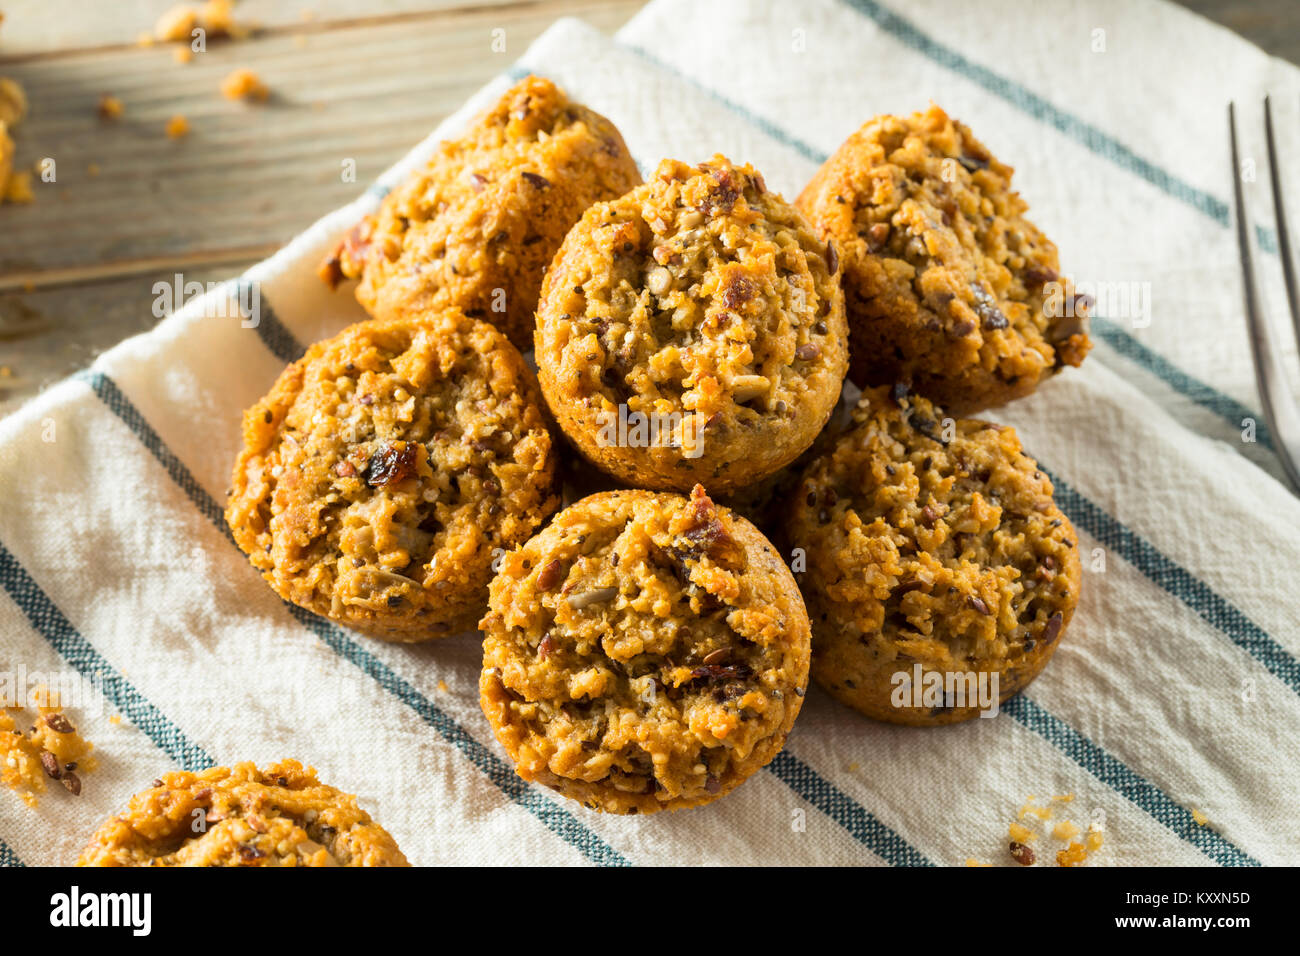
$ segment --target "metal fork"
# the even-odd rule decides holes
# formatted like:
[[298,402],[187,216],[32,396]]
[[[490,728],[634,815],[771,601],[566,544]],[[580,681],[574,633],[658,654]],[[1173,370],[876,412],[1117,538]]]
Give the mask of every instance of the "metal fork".
[[[1252,229],[1244,197],[1234,107],[1231,101],[1227,107],[1233,172],[1235,220],[1243,278],[1243,296],[1261,407],[1272,431],[1274,449],[1295,492],[1300,495],[1300,407],[1289,390],[1272,330],[1263,312],[1253,262]],[[1274,203],[1279,258],[1282,264],[1288,304],[1296,336],[1300,342],[1300,310],[1296,277],[1285,213],[1270,102],[1267,95],[1264,99],[1265,126],[1271,189]]]

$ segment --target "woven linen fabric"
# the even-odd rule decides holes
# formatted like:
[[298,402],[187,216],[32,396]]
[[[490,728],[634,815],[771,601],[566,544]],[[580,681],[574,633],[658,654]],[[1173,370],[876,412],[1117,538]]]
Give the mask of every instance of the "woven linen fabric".
[[[805,4],[653,2],[613,38],[565,19],[353,203],[323,219],[241,278],[185,306],[0,422],[0,672],[71,677],[82,692],[68,714],[96,745],[100,764],[75,800],[56,787],[33,809],[0,790],[0,863],[67,865],[96,826],[165,770],[296,757],[360,800],[416,864],[915,864],[1008,863],[1007,828],[1031,795],[1056,807],[1056,819],[1104,826],[1105,843],[1089,864],[1300,864],[1300,619],[1292,569],[1300,564],[1300,502],[1279,482],[1254,393],[1231,220],[1224,106],[1230,97],[1243,106],[1247,154],[1262,157],[1258,102],[1267,91],[1291,120],[1300,97],[1300,72],[1175,6],[1152,2],[946,4],[937,0],[818,0]],[[618,125],[644,173],[668,156],[698,163],[718,151],[762,170],[770,187],[792,199],[828,154],[873,113],[922,110],[931,100],[964,121],[1015,173],[1032,218],[1060,245],[1063,270],[1097,289],[1094,354],[1023,400],[984,416],[1016,427],[1076,528],[1085,569],[1081,604],[1052,664],[996,717],[944,728],[911,730],[867,721],[812,687],[784,753],[731,795],[703,809],[628,818],[601,815],[518,779],[478,708],[479,643],[472,633],[409,648],[371,640],[279,601],[233,544],[221,514],[242,413],[304,347],[365,316],[347,292],[329,293],[314,269],[339,236],[433,150],[528,71],[547,76]],[[1270,225],[1260,218],[1261,274],[1280,274]],[[1065,843],[1045,833],[1035,845],[1044,863]],[[1263,209],[1267,176],[1249,189]],[[1280,304],[1276,277],[1264,289]]]

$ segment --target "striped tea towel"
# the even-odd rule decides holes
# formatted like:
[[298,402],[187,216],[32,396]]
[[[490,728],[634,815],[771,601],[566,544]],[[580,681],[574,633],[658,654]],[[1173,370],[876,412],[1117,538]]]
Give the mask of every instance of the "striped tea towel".
[[[12,671],[73,676],[84,693],[71,713],[98,747],[101,765],[76,800],[51,792],[34,812],[0,791],[0,859],[8,863],[68,864],[92,828],[164,769],[295,756],[316,766],[324,780],[357,793],[415,863],[959,864],[969,859],[1006,864],[1008,826],[1032,794],[1077,826],[1104,825],[1105,843],[1092,864],[1300,864],[1300,621],[1292,570],[1300,564],[1300,504],[1275,478],[1256,416],[1228,208],[1223,106],[1230,95],[1253,109],[1264,91],[1294,95],[1300,75],[1229,34],[1164,3],[1050,3],[830,0],[801,4],[655,1],[612,40],[577,22],[563,21],[352,205],[326,217],[268,261],[101,357],[90,370],[52,388],[0,424],[0,664]],[[696,162],[717,151],[758,166],[772,187],[792,199],[828,153],[871,114],[943,105],[1012,165],[1037,222],[1060,244],[1064,266],[1098,295],[1097,349],[1086,363],[991,417],[1013,425],[1055,482],[1060,503],[1078,528],[1086,572],[1082,601],[1063,646],[1043,675],[994,719],[923,731],[868,722],[812,689],[785,752],[736,792],[707,808],[633,819],[598,815],[516,778],[477,707],[478,643],[471,634],[412,648],[375,643],[280,602],[230,541],[220,511],[243,410],[306,345],[363,316],[346,294],[330,295],[313,274],[322,253],[433,147],[528,71],[546,75],[618,124],[644,170],[666,155]],[[1042,860],[1064,843],[1044,834],[1037,845]]]

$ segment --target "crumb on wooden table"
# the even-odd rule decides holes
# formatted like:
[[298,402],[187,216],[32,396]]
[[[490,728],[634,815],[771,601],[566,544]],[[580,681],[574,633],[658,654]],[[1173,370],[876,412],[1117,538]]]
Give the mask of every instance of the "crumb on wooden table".
[[193,59],[194,52],[191,47],[187,45],[178,45],[173,48],[172,54],[175,61],[181,64],[189,64]]
[[35,194],[32,185],[32,175],[26,171],[17,171],[10,173],[4,185],[3,201],[8,203],[21,204],[28,204],[34,202]]
[[240,99],[265,101],[269,95],[269,89],[251,69],[238,69],[226,76],[221,85],[221,92],[226,98],[234,100]]
[[178,139],[187,135],[190,130],[189,122],[185,116],[181,114],[175,114],[168,121],[165,128],[167,136],[172,139]]
[[120,117],[124,111],[124,106],[122,102],[118,97],[107,93],[101,95],[98,105],[98,111],[100,116],[105,119],[115,119]]

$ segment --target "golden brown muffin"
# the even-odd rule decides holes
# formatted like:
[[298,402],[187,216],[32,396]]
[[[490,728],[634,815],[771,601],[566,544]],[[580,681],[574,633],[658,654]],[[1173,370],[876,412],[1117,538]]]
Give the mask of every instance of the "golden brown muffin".
[[995,159],[966,127],[935,106],[909,117],[878,116],[852,135],[822,167],[796,201],[821,235],[836,242],[843,259],[843,281],[850,332],[850,377],[862,387],[903,382],[958,415],[1024,397],[1065,365],[1079,366],[1090,347],[1086,322],[1089,304],[1060,273],[1057,247],[1024,217],[1028,205],[1011,188],[1012,169]]
[[236,541],[280,596],[298,605],[381,639],[406,642],[424,641],[470,629],[484,610],[493,557],[526,540],[559,505],[554,455],[534,378],[518,351],[492,326],[444,309],[361,323],[312,348],[285,370],[269,394],[244,414],[244,448],[235,466],[226,517]]
[[546,276],[537,317],[536,354],[542,390],[560,426],[582,453],[616,478],[641,487],[686,491],[698,482],[719,495],[760,480],[792,461],[812,443],[834,408],[847,367],[847,334],[833,251],[816,239],[795,209],[767,189],[756,170],[717,157],[696,167],[666,159],[650,181],[617,200],[592,206],[566,238]]
[[712,503],[698,485],[690,497],[636,490],[598,493],[564,510],[538,536],[505,557],[491,587],[490,610],[479,625],[485,634],[481,702],[490,724],[524,779],[541,783],[595,810],[630,814],[697,806],[727,793],[778,754],[800,708],[808,677],[810,633],[804,606],[792,576],[765,538],[747,521]]
[[407,308],[454,306],[503,330],[520,351],[531,349],[534,314],[543,273],[569,229],[592,203],[621,195],[641,180],[619,131],[606,118],[571,100],[549,80],[531,75],[513,87],[459,139],[442,143],[430,162],[385,198],[378,211],[356,226],[321,267],[320,274],[333,288],[344,277],[361,279],[356,298],[375,316]]
[[838,699],[872,718],[925,727],[965,720],[1020,691],[1040,672],[1056,649],[1077,604],[1082,575],[1074,530],[1053,501],[1051,482],[1024,453],[1013,429],[983,421],[946,419],[940,409],[900,387],[867,391],[854,415],[855,425],[807,470],[790,509],[788,528],[789,543],[802,549],[808,567],[799,578],[814,627],[813,677]]
[[313,768],[304,768],[297,760],[286,760],[260,771],[250,762],[200,771],[168,773],[131,799],[125,812],[105,822],[93,835],[77,862],[77,866],[305,866],[402,867],[410,865],[391,836],[356,805],[356,797],[320,783]]

